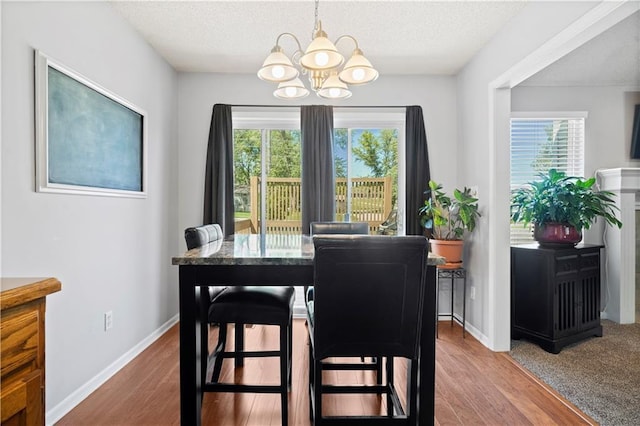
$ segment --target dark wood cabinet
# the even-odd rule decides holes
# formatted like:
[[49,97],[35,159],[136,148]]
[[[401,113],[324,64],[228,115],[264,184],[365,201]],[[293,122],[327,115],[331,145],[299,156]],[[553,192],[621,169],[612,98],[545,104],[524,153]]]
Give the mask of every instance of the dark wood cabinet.
[[592,336],[602,336],[602,328],[600,322],[600,253],[602,246],[581,244],[575,247],[559,248],[540,247],[536,244],[511,246],[511,334],[514,339],[525,338],[537,343],[544,349],[552,353],[559,353],[564,346]]

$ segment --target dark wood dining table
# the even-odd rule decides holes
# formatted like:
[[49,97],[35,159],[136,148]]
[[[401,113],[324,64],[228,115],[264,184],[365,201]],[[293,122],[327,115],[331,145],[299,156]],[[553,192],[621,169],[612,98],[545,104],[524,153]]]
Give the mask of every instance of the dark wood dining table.
[[[202,369],[206,369],[201,354],[204,336],[203,329],[206,325],[207,287],[215,285],[235,286],[248,285],[281,286],[313,286],[314,251],[312,238],[307,235],[277,235],[237,234],[224,240],[217,241],[172,258],[172,264],[179,266],[180,362],[180,414],[181,424],[187,426],[197,426],[201,424],[202,386]],[[435,375],[436,265],[445,263],[444,259],[429,253],[425,296],[424,301],[419,370],[418,425],[432,425],[434,420]]]

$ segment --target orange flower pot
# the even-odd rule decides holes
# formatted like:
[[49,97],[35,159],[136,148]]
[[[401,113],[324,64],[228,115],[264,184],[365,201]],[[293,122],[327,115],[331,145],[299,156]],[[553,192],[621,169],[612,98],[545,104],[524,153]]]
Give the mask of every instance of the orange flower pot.
[[461,263],[462,261],[463,248],[464,240],[442,240],[430,239],[431,252],[437,255],[444,257],[448,263]]

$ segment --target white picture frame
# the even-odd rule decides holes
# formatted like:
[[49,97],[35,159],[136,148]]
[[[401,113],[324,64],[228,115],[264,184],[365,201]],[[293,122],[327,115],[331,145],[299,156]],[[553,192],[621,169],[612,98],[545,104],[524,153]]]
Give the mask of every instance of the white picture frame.
[[147,194],[147,116],[145,111],[63,65],[36,49],[35,56],[36,191],[75,194],[123,197],[145,198]]

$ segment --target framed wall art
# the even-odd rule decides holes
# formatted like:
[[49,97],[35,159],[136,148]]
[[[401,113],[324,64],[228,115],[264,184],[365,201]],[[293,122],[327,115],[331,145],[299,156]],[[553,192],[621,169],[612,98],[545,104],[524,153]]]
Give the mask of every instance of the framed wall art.
[[144,111],[79,74],[63,66],[36,49],[35,54],[36,136],[36,191],[144,198],[147,190],[147,117]]

